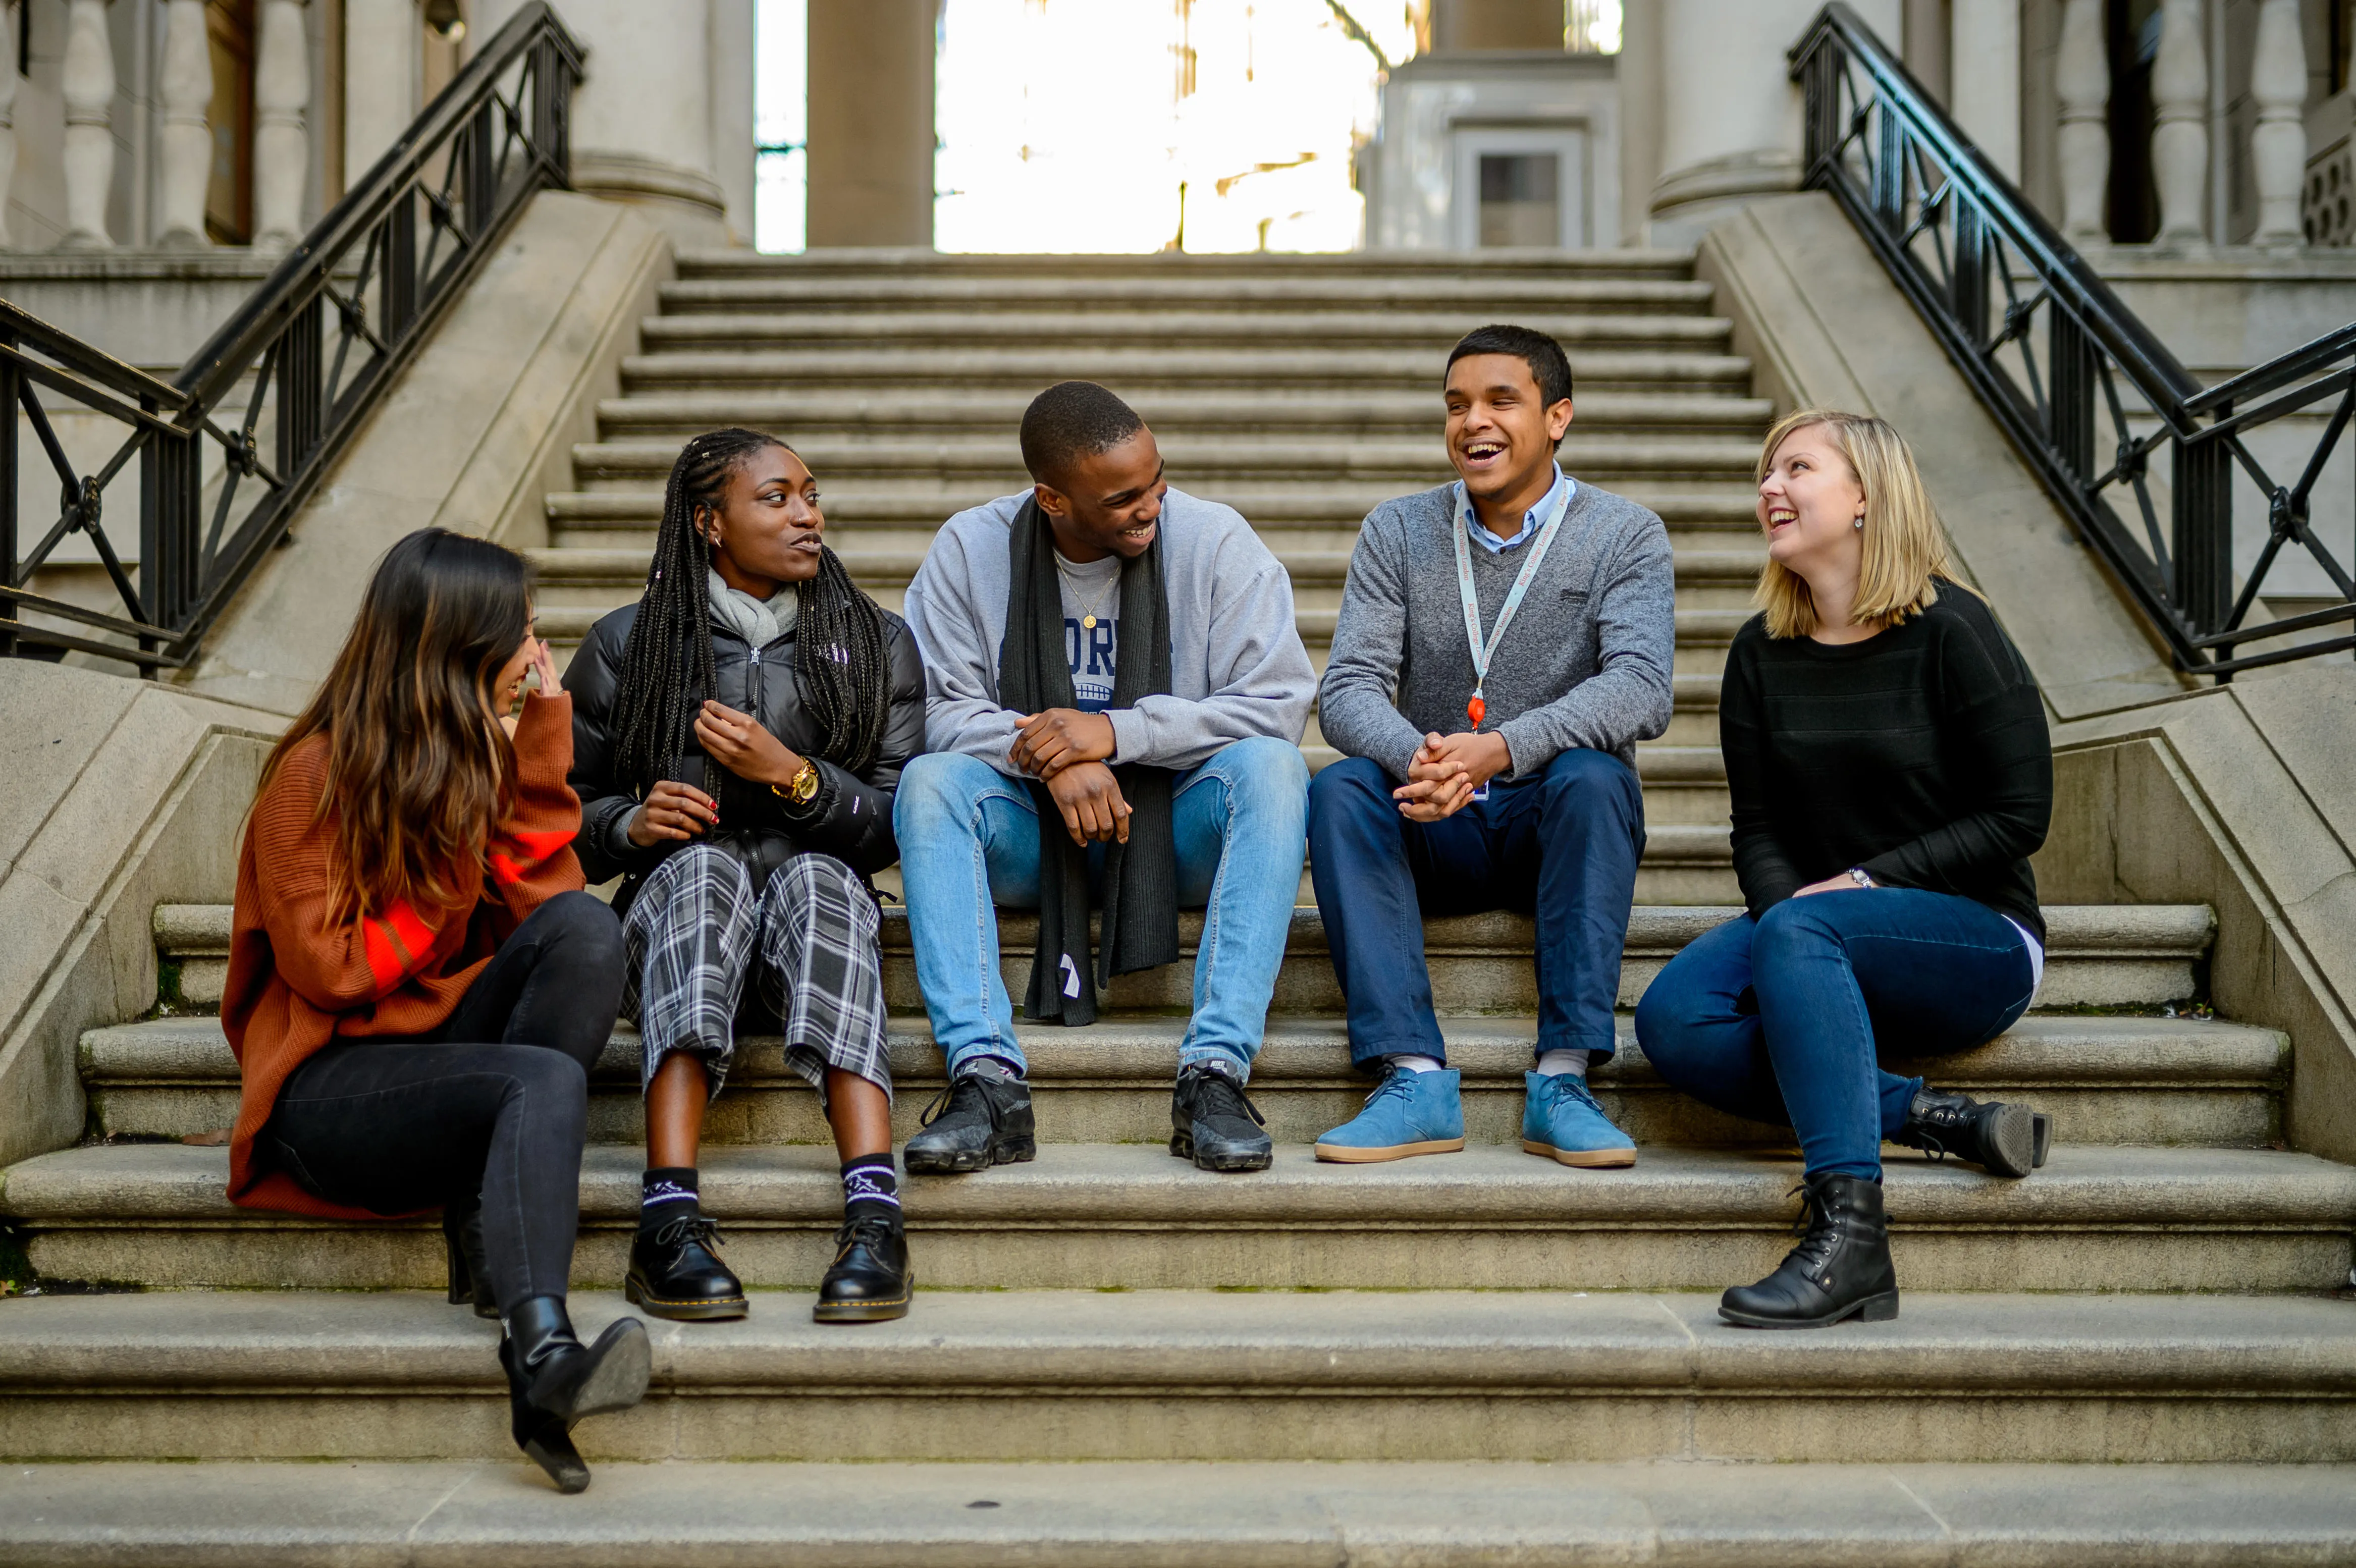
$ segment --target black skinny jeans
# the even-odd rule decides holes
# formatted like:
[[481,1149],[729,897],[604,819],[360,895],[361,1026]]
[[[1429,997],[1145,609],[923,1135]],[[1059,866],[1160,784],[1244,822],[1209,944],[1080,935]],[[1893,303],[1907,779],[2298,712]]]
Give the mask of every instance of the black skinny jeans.
[[625,973],[620,925],[606,905],[584,892],[567,892],[544,902],[500,947],[435,1038],[421,1040],[356,1040],[331,1044],[305,1061],[284,1082],[261,1146],[302,1188],[329,1201],[387,1214],[481,1203],[489,1287],[503,1316],[533,1296],[565,1296],[578,1221],[578,1183],[585,1133],[586,1072],[610,1037]]

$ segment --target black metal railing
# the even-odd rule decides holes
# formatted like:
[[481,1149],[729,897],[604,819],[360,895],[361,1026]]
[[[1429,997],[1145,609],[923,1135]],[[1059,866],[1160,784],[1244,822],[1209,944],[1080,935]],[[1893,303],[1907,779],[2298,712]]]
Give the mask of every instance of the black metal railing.
[[[547,4],[535,1],[513,17],[167,384],[0,301],[0,655],[75,649],[155,668],[184,667],[255,563],[277,542],[372,406],[536,191],[569,183],[569,109],[583,51]],[[37,571],[65,567],[59,549],[80,536],[122,605],[102,610],[28,588]],[[59,512],[27,549],[20,527],[20,433],[28,428],[59,485]],[[109,529],[108,513],[139,518],[134,565]],[[135,508],[115,482],[136,474]]]
[[[2313,513],[2318,484],[2356,411],[2356,325],[2206,390],[1950,119],[1849,6],[1836,0],[1817,15],[1789,57],[1804,95],[1805,185],[1834,196],[2085,541],[2108,563],[2182,670],[2228,678],[2236,671],[2355,647],[2356,583],[2319,536]],[[2323,605],[2281,615],[2265,604],[2266,582],[2290,550],[2303,551],[2316,570],[2308,586],[2278,585],[2276,597]],[[2339,405],[2316,437],[2278,421],[2335,396]],[[2246,565],[2236,562],[2236,507],[2265,539]],[[2276,468],[2252,449],[2253,430],[2275,425],[2264,443]]]

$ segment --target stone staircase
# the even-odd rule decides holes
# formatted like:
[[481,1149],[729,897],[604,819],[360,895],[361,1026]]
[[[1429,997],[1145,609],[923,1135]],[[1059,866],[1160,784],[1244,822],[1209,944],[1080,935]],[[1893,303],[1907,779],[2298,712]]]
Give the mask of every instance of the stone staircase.
[[[2291,1041],[2198,1008],[2214,922],[2197,906],[2057,907],[2040,1008],[1997,1042],[1929,1068],[1940,1083],[2033,1102],[2057,1122],[2051,1163],[2018,1184],[1892,1152],[1888,1182],[1905,1308],[1895,1323],[1782,1336],[1721,1327],[1715,1291],[1766,1272],[1787,1246],[1797,1168],[1788,1144],[1666,1091],[1627,1039],[1595,1086],[1643,1147],[1632,1170],[1571,1171],[1518,1150],[1521,1076],[1536,1030],[1528,923],[1505,914],[1431,923],[1430,961],[1473,1141],[1464,1153],[1366,1168],[1318,1166],[1307,1142],[1357,1104],[1320,922],[1298,909],[1253,1089],[1279,1144],[1268,1174],[1208,1176],[1162,1150],[1186,967],[1121,980],[1101,1024],[1026,1031],[1043,1138],[1036,1163],[906,1186],[920,1295],[901,1324],[819,1328],[806,1312],[840,1210],[834,1162],[814,1102],[769,1040],[749,1042],[709,1129],[704,1189],[755,1302],[739,1325],[655,1325],[657,1389],[645,1408],[582,1429],[592,1457],[668,1461],[658,1470],[609,1465],[567,1514],[510,1464],[487,1326],[440,1302],[437,1225],[320,1223],[228,1206],[223,1149],[188,1142],[228,1124],[237,1076],[216,1019],[228,911],[160,906],[158,1015],[84,1035],[91,1139],[0,1172],[0,1209],[45,1294],[0,1306],[0,1457],[122,1463],[10,1466],[0,1478],[0,1562],[167,1560],[201,1543],[220,1561],[989,1563],[1966,1562],[2345,1561],[2356,1553],[2356,1487],[2346,1470],[2294,1462],[2356,1460],[2356,1306],[2348,1302],[2356,1171],[2280,1147]],[[1434,393],[1446,345],[1482,319],[1530,320],[1566,340],[1581,382],[1565,465],[1661,511],[1678,549],[1677,717],[1640,755],[1652,836],[1623,968],[1622,1005],[1733,900],[1713,714],[1718,667],[1756,570],[1748,474],[1768,411],[1681,254],[1558,259],[687,258],[550,517],[541,624],[563,643],[636,591],[677,442],[732,421],[786,433],[818,472],[838,549],[889,604],[948,511],[1020,486],[1013,421],[1044,381],[1088,375],[1129,394],[1156,428],[1176,484],[1241,507],[1285,559],[1321,663],[1356,519],[1382,496],[1445,478]],[[594,1073],[575,1313],[588,1326],[615,1315],[640,1159],[635,1040],[619,1033]],[[940,1081],[896,907],[884,931],[901,1136]],[[85,1528],[106,1485],[138,1492],[134,1527]],[[324,1458],[407,1463],[173,1467],[156,1460]],[[1033,923],[1001,917],[1010,976],[1024,974]],[[1745,1473],[1694,1460],[1809,1461]]]

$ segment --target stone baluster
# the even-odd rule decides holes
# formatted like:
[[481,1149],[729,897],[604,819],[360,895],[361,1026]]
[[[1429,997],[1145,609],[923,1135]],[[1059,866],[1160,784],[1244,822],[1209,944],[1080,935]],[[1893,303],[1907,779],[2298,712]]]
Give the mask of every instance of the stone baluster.
[[309,53],[305,27],[304,0],[264,0],[261,14],[254,92],[256,108],[255,166],[256,251],[282,254],[300,240],[309,145],[304,116],[310,101]]
[[105,249],[114,244],[106,220],[116,155],[110,115],[117,84],[107,16],[107,0],[70,0],[61,75],[65,125],[62,155],[68,233],[59,246],[70,249]]
[[[0,69],[0,249],[9,248],[12,244],[8,225],[8,202],[16,156],[16,144],[13,121],[14,104],[18,79],[14,69]],[[0,68],[17,59],[17,47],[15,36],[16,12],[11,8],[0,4]]]
[[2099,241],[2105,238],[2105,200],[2111,155],[2106,118],[2110,82],[2104,37],[2103,0],[2066,0],[2056,68],[2056,90],[2061,101],[2061,121],[2057,148],[2065,236],[2074,242]]
[[2209,157],[2209,69],[2205,43],[2204,0],[2164,0],[2152,84],[2157,112],[2151,153],[2160,212],[2158,240],[2170,243],[2198,242],[2205,237],[2204,199]]
[[205,221],[214,146],[208,119],[214,87],[205,0],[166,0],[159,82],[161,115],[158,155],[159,247],[194,250],[210,245]]
[[2297,245],[2302,240],[2300,200],[2306,164],[2305,104],[2308,84],[2299,0],[2265,0],[2259,15],[2252,67],[2252,93],[2259,108],[2250,147],[2259,208],[2254,242],[2262,245]]

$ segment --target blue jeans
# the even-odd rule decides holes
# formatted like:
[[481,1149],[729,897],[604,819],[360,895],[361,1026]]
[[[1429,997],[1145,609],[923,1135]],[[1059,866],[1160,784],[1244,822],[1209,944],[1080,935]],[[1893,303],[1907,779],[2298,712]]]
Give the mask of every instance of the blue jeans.
[[1585,1049],[1607,1058],[1615,1049],[1614,1014],[1620,969],[1644,835],[1641,788],[1634,771],[1606,752],[1573,748],[1529,779],[1493,782],[1488,797],[1436,824],[1418,824],[1402,817],[1391,793],[1397,784],[1378,763],[1361,758],[1345,759],[1320,772],[1310,790],[1312,873],[1336,975],[1344,993],[1353,1060],[1363,1068],[1394,1053],[1418,1053],[1446,1061],[1424,948],[1423,919],[1507,908],[1536,914],[1539,1049]]
[[[1012,1004],[1002,979],[994,906],[1036,908],[1043,828],[1029,784],[966,754],[927,753],[910,761],[898,785],[894,811],[918,978],[935,1036],[953,1075],[963,1061],[984,1053],[1025,1066],[1012,1027]],[[1267,1012],[1285,948],[1305,849],[1306,764],[1298,745],[1258,736],[1229,744],[1175,781],[1173,810],[1180,902],[1207,909],[1195,969],[1193,1016],[1180,1050],[1181,1064],[1222,1057],[1247,1073],[1261,1042]]]
[[2022,936],[2005,918],[1969,898],[1913,890],[1879,889],[1821,893],[1778,902],[1755,923],[1747,913],[1717,927],[1686,947],[1654,981],[1636,1008],[1635,1029],[1641,1049],[1667,1083],[1730,1115],[1795,1129],[1811,1175],[1837,1174],[1879,1179],[1879,1144],[1901,1126],[1922,1079],[1900,1077],[1879,1067],[1878,1041],[1906,1056],[1940,1055],[1982,1044],[2012,1025],[2032,999],[2032,968]]

